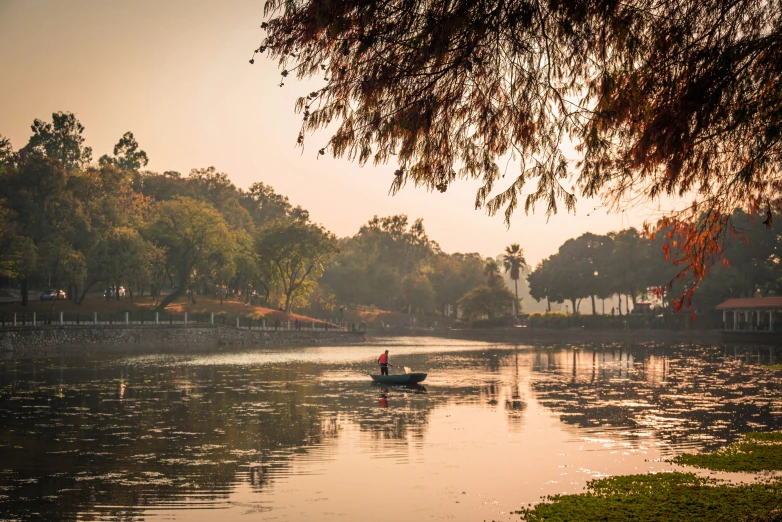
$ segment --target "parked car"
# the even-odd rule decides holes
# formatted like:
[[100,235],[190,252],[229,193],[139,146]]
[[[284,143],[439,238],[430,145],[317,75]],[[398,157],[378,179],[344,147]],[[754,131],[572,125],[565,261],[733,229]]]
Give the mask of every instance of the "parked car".
[[[109,288],[104,291],[104,292],[103,296],[107,298],[110,297],[115,297],[115,288]],[[118,292],[119,297],[125,297],[126,293],[126,291],[124,287],[120,286],[118,289],[117,294]]]
[[66,299],[66,293],[62,290],[58,290],[50,289],[40,295],[40,300],[44,301],[47,300],[62,300]]

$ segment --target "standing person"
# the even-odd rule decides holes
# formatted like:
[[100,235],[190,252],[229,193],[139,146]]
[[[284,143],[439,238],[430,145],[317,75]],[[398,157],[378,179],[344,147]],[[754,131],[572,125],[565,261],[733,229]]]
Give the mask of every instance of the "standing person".
[[388,375],[388,366],[393,366],[389,361],[389,354],[388,356],[389,351],[385,349],[385,351],[378,359],[378,363],[380,367],[381,371],[381,375]]

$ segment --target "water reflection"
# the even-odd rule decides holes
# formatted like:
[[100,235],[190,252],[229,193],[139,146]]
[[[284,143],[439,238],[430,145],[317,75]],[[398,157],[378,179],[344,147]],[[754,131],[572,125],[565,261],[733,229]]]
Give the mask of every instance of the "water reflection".
[[746,364],[747,357],[730,356],[720,348],[683,345],[673,347],[647,346],[582,347],[563,350],[537,350],[532,369],[548,377],[532,383],[536,395],[543,405],[561,413],[561,421],[583,427],[609,426],[626,428],[632,433],[652,433],[661,440],[672,445],[671,451],[680,451],[684,448],[711,449],[736,439],[741,433],[779,428],[782,405],[779,382],[772,373],[759,366]]
[[393,520],[397,513],[376,514],[376,488],[392,488],[396,497],[406,499],[412,518],[501,519],[523,502],[536,501],[541,494],[580,490],[586,480],[605,474],[650,469],[646,461],[683,448],[720,445],[742,431],[779,428],[782,394],[770,373],[746,364],[746,354],[701,347],[637,346],[520,347],[426,339],[400,340],[390,345],[396,361],[430,372],[425,387],[374,386],[368,380],[379,346],[234,352],[187,356],[19,361],[0,362],[0,517],[23,520],[140,520],[164,514],[167,519],[212,520],[208,508],[223,508],[226,520],[270,512],[279,519]]

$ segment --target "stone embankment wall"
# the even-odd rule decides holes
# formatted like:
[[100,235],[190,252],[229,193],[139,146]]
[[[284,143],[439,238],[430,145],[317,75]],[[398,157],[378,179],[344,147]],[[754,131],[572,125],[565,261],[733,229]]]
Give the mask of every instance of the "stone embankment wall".
[[467,329],[439,330],[417,329],[369,330],[368,335],[377,337],[392,336],[431,336],[469,340],[508,343],[576,343],[643,342],[683,342],[722,343],[722,332],[717,330],[599,330],[574,329],[514,328],[488,328],[486,329]]
[[199,349],[212,349],[225,346],[305,346],[351,344],[362,342],[366,339],[364,334],[338,331],[288,330],[250,330],[218,325],[86,325],[82,326],[49,326],[8,328],[0,330],[0,359],[97,354],[115,352],[152,352],[163,353]]

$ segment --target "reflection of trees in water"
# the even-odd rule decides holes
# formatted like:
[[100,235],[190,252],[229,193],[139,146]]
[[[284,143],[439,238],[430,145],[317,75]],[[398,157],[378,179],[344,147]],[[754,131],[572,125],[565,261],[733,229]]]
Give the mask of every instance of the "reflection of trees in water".
[[505,402],[505,409],[509,426],[513,431],[518,432],[522,427],[524,415],[527,405],[521,394],[521,380],[519,370],[519,356],[518,349],[515,349],[511,360],[507,367],[511,368],[512,374],[509,385],[504,389]]
[[[116,505],[116,520],[130,519],[139,513],[122,507],[155,504],[195,491],[200,501],[227,497],[240,467],[261,461],[271,463],[253,470],[252,479],[258,488],[268,483],[270,474],[263,470],[285,466],[291,453],[306,451],[306,446],[335,436],[334,426],[322,426],[320,408],[307,402],[316,391],[307,376],[290,375],[292,382],[271,381],[274,371],[162,368],[156,370],[125,368],[94,368],[68,369],[63,380],[62,370],[41,371],[40,365],[35,368],[3,364],[0,373],[0,463],[0,486],[9,497],[0,501],[0,511],[21,519],[68,520],[96,505]],[[259,388],[253,383],[266,381],[268,385]]]
[[[390,440],[419,444],[424,440],[433,409],[448,404],[476,404],[505,411],[511,430],[521,426],[525,407],[517,356],[498,349],[443,359],[454,371],[469,369],[482,376],[474,386],[460,386],[433,394],[420,389],[391,388],[386,391],[386,409],[378,403],[382,391],[363,382],[320,380],[320,364],[292,364],[279,367],[120,366],[94,361],[37,361],[0,363],[0,466],[0,494],[0,511],[21,519],[75,519],[78,513],[93,512],[97,506],[111,506],[116,520],[132,519],[142,513],[131,506],[168,504],[186,499],[190,502],[227,499],[237,479],[245,481],[257,492],[269,487],[279,473],[285,473],[294,455],[339,437],[341,424],[348,421],[379,442]],[[410,357],[416,367],[438,367],[423,357]]]
[[562,413],[561,421],[583,427],[606,425],[652,432],[663,440],[673,443],[698,443],[708,448],[718,446],[744,432],[780,428],[782,421],[777,414],[782,406],[782,390],[766,371],[757,367],[743,365],[734,358],[725,358],[720,350],[683,346],[670,350],[648,346],[616,346],[601,350],[540,350],[533,358],[533,371],[547,377],[533,380],[533,390],[542,405]]

